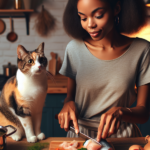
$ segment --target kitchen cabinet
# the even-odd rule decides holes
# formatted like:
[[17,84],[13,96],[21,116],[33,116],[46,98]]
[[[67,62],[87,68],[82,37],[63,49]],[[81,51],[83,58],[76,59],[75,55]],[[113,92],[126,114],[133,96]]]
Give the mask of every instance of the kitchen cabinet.
[[42,120],[41,127],[41,131],[45,133],[46,137],[66,137],[66,133],[64,129],[61,129],[59,123],[58,125],[58,120],[55,119],[55,114],[58,114],[62,108],[64,99],[66,98],[66,94],[47,94],[46,100],[45,103],[45,107],[43,109]]

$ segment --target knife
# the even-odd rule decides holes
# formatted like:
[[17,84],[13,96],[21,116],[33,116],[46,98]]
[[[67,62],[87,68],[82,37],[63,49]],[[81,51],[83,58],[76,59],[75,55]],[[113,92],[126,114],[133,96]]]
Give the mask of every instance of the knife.
[[[114,149],[106,140],[101,138],[100,142],[99,142],[95,139],[94,139],[89,136],[85,134],[80,131],[78,134],[78,136],[87,140],[90,139],[96,143],[103,146],[102,147],[100,150],[113,150]],[[69,130],[75,133],[75,127],[74,129],[72,121],[70,121],[69,126]],[[55,117],[55,119],[58,119],[58,114],[56,114]]]

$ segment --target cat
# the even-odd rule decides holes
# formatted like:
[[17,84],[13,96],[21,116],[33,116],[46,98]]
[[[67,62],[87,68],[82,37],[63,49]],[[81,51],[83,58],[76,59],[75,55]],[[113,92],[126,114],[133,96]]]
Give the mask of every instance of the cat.
[[46,69],[47,63],[47,59],[44,54],[44,43],[41,43],[38,48],[33,51],[27,51],[22,45],[18,45],[17,49],[17,53],[18,59],[17,58],[18,69],[16,73],[16,76],[11,77],[6,83],[3,88],[2,91],[0,98],[0,125],[4,126],[9,125],[10,125],[14,126],[17,130],[15,133],[10,136],[12,139],[18,141],[22,139],[22,137],[26,136],[28,142],[38,142],[36,141],[45,139],[45,134],[41,132],[40,127],[41,126],[42,112],[44,106],[45,100],[47,93],[47,81],[48,77]]

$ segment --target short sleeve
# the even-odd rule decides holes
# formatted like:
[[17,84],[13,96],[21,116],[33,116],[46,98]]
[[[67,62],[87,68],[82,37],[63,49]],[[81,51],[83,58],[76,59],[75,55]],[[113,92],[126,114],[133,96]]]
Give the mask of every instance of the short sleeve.
[[75,65],[73,61],[74,57],[73,59],[73,53],[72,55],[71,50],[70,52],[67,46],[66,48],[64,58],[61,68],[59,72],[61,74],[65,76],[69,77],[73,79],[75,79],[76,75],[76,70]]
[[137,76],[136,83],[137,87],[140,86],[150,83],[150,44],[149,44],[147,49],[146,50],[143,54],[140,62],[141,62],[139,65],[138,73]]

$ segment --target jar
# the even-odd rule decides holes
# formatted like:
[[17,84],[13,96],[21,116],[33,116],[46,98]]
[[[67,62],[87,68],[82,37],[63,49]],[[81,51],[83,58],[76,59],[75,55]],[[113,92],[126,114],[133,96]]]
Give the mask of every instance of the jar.
[[14,0],[14,8],[17,9],[21,9],[22,8],[22,4],[21,0]]

